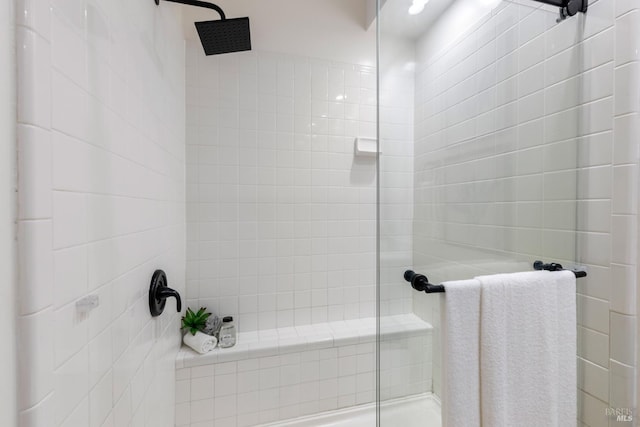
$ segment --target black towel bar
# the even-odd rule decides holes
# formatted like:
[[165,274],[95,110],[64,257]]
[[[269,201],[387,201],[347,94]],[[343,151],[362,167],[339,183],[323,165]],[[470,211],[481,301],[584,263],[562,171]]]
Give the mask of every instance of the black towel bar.
[[[445,292],[445,287],[441,284],[437,285],[431,284],[426,276],[415,272],[411,270],[406,270],[404,273],[404,278],[406,281],[411,283],[411,285],[415,290],[427,293],[441,293]],[[559,271],[565,270],[564,269],[561,264],[553,263],[546,264],[538,260],[533,263],[533,268],[536,270]],[[576,278],[582,278],[587,276],[586,271],[572,270]]]

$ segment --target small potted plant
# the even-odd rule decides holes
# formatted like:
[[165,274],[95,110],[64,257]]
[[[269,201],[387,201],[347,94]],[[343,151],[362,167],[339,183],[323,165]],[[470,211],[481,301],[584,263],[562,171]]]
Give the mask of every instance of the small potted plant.
[[185,314],[182,318],[182,328],[185,333],[190,333],[195,336],[197,331],[203,331],[206,325],[207,320],[211,314],[207,312],[205,307],[201,307],[196,313],[188,307]]
[[184,331],[183,340],[184,344],[190,347],[195,351],[201,354],[204,354],[214,349],[217,344],[217,338],[202,332],[206,328],[207,320],[212,314],[207,312],[205,307],[201,307],[196,313],[191,308],[187,308],[185,315],[182,318],[182,330]]

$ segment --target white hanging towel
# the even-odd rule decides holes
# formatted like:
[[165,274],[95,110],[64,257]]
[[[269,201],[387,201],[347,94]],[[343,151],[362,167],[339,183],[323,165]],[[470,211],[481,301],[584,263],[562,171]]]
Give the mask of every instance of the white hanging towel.
[[570,271],[557,272],[538,271],[477,277],[482,286],[480,309],[480,408],[483,427],[562,427],[575,424],[577,408],[576,375],[576,293],[575,275]]
[[440,301],[442,337],[442,415],[443,427],[480,427],[479,339],[480,327],[480,308],[481,284],[477,279],[472,280],[452,281],[443,283],[446,291]]

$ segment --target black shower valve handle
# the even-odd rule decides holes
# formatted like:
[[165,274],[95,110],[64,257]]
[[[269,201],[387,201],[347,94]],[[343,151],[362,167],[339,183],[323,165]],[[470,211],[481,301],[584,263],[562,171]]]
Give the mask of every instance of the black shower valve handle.
[[165,288],[159,289],[156,293],[156,298],[165,300],[168,298],[172,297],[176,299],[177,312],[181,312],[181,298],[179,294],[176,290],[166,287]]
[[181,312],[182,306],[181,298],[179,294],[176,290],[172,289],[167,286],[167,278],[165,272],[161,270],[156,270],[153,275],[149,290],[149,304],[150,312],[153,317],[159,316],[164,310],[167,298],[171,298],[172,297],[176,299],[177,312]]

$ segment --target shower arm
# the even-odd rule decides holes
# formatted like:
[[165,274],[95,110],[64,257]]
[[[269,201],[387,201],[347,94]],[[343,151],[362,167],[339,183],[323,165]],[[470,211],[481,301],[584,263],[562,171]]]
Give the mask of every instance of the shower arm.
[[[166,1],[183,4],[192,6],[205,8],[212,9],[219,13],[222,20],[226,20],[226,16],[222,9],[218,6],[214,4],[196,0],[164,0]],[[160,0],[155,0],[156,5],[159,5]]]
[[546,4],[559,7],[560,9],[560,17],[557,22],[561,21],[567,18],[575,15],[579,12],[586,13],[588,8],[588,0],[533,0],[535,1]]

